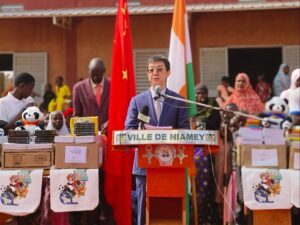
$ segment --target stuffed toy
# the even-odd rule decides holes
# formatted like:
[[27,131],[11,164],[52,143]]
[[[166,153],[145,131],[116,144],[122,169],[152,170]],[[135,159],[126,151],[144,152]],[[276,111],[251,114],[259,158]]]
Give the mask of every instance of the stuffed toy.
[[34,106],[30,107],[28,107],[22,114],[22,116],[21,125],[16,127],[15,130],[24,130],[28,131],[30,136],[34,136],[36,130],[41,130],[40,124],[41,125],[43,121],[43,114],[38,107]]
[[263,127],[268,128],[278,128],[287,130],[290,129],[291,125],[291,118],[287,115],[288,111],[288,101],[279,97],[275,96],[265,103],[265,112],[259,113],[259,117],[263,118],[262,123],[261,123]]

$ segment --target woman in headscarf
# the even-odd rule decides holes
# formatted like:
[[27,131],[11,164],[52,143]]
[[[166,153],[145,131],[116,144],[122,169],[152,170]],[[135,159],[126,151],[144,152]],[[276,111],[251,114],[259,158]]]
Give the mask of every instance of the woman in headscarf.
[[289,68],[290,67],[286,64],[285,63],[281,64],[277,73],[273,81],[273,91],[274,96],[280,96],[280,95],[283,91],[288,89],[290,85]]
[[[221,121],[220,114],[218,111],[202,106],[197,105],[197,113],[196,117],[192,118],[193,127],[196,129],[201,129],[201,126],[204,126],[203,129],[212,130],[218,130],[220,126]],[[208,105],[216,107],[218,107],[218,105],[215,99],[213,98],[209,98],[208,95],[208,89],[206,85],[202,84],[199,84],[195,86],[196,99],[197,102]]]
[[[69,214],[65,212],[54,212],[49,208],[50,202],[50,185],[49,180],[46,180],[47,184],[46,182],[45,193],[43,199],[43,210],[42,208],[43,215],[41,219],[40,225],[54,224],[57,225],[69,225]],[[46,130],[55,130],[58,136],[59,135],[68,135],[70,134],[68,129],[66,125],[65,117],[61,111],[54,111],[50,113],[49,117],[49,121]]]
[[240,110],[244,110],[248,112],[250,113],[248,114],[258,114],[258,113],[263,111],[264,110],[264,106],[260,98],[257,94],[253,89],[250,83],[249,76],[245,73],[239,73],[236,78],[235,81],[235,86],[234,91],[227,101],[226,104],[233,103],[235,103],[239,109]]
[[297,89],[295,88],[300,87],[300,69],[298,69],[300,68],[296,69],[292,72],[291,77],[291,83],[290,88],[282,92],[280,95],[281,98],[286,99],[289,101],[289,97],[292,90]]
[[[213,224],[215,225],[220,224],[220,219],[217,205],[215,201],[215,186],[213,178],[212,164],[213,160],[212,155],[208,154],[209,151],[203,147],[198,147],[194,149],[194,159],[196,170],[196,175],[195,179],[196,187],[196,193],[198,217],[198,224]],[[192,128],[195,129],[218,130],[220,126],[221,121],[219,112],[210,108],[202,106],[197,106],[197,114],[192,120]],[[197,102],[213,106],[217,106],[217,102],[212,98],[208,98],[208,89],[206,85],[198,84],[195,88],[196,100]]]
[[55,130],[58,135],[68,135],[70,134],[68,128],[67,129],[65,118],[62,112],[60,111],[54,111],[50,113],[48,126],[47,126],[46,130]]

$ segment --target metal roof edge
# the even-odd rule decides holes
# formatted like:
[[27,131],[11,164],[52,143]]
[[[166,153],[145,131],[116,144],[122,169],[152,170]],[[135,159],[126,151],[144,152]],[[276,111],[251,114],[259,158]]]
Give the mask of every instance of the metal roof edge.
[[[91,8],[74,8],[60,9],[38,10],[26,11],[4,12],[0,12],[0,19],[7,18],[31,18],[54,17],[72,17],[95,16],[112,16],[116,15],[117,7],[95,7]],[[189,13],[204,12],[212,12],[235,11],[264,10],[285,9],[291,9],[300,8],[300,1],[290,1],[288,2],[251,2],[220,4],[191,4],[187,5],[187,10]],[[173,13],[173,5],[163,5],[149,6],[133,5],[128,7],[130,15],[164,14],[169,13]]]

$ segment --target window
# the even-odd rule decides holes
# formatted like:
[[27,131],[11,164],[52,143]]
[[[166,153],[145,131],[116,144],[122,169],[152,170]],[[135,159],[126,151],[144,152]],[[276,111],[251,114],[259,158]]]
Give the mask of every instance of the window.
[[3,53],[1,54],[0,55],[0,71],[12,71],[13,69],[13,54],[7,53]]
[[30,52],[25,52],[23,53],[15,53],[14,56],[14,74],[18,74],[22,72],[28,72],[32,74],[34,76],[35,80],[35,85],[34,92],[42,96],[36,97],[35,100],[38,105],[42,102],[42,97],[44,84],[47,82],[47,53],[43,52],[36,52],[28,53]]
[[227,60],[227,49],[225,48],[201,48],[200,51],[200,82],[208,86],[209,92],[209,96],[213,97],[217,96],[217,92],[216,88],[218,84],[220,84],[221,77],[224,76],[228,75]]
[[0,98],[2,94],[10,88],[12,87],[13,73],[13,54],[11,53],[0,53]]
[[299,68],[300,68],[300,45],[296,45],[294,46],[284,46],[283,49],[283,62],[288,64],[290,68],[290,74],[294,69]]

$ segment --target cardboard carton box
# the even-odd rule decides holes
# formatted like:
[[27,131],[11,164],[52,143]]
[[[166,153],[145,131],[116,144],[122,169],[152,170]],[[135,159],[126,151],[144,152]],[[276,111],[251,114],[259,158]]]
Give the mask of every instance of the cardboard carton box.
[[54,161],[54,153],[52,144],[22,144],[6,143],[2,143],[1,165],[2,169],[14,169],[27,168],[25,169],[49,168],[53,165]]
[[102,163],[102,150],[101,146],[99,142],[93,143],[55,143],[55,167],[60,169],[75,168],[93,169],[101,167]]
[[242,148],[240,152],[240,161],[241,165],[250,168],[267,168],[282,169],[286,169],[287,167],[287,150],[285,145],[242,145]]
[[45,168],[49,168],[53,165],[54,157],[53,149],[33,150],[10,150],[4,149],[2,150],[2,154],[1,161],[2,169],[15,169],[26,168],[30,169]]
[[292,169],[300,170],[300,150],[299,146],[296,146],[292,145],[290,149],[289,156],[289,168]]

